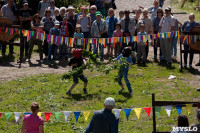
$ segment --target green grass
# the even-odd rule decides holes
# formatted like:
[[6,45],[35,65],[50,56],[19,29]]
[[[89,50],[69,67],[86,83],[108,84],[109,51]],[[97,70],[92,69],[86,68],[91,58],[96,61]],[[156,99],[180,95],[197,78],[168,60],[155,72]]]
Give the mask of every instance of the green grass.
[[[64,81],[60,79],[62,75],[57,75],[49,74],[32,76],[3,83],[0,86],[0,112],[30,112],[30,103],[36,101],[41,105],[40,111],[43,112],[75,111],[80,111],[91,110],[89,121],[85,122],[82,113],[77,123],[73,114],[69,116],[68,122],[65,122],[63,112],[61,116],[60,122],[56,122],[55,114],[52,115],[48,124],[45,121],[45,132],[51,133],[64,132],[72,132],[79,133],[85,130],[92,116],[92,110],[102,110],[103,108],[103,103],[106,98],[110,96],[116,99],[116,108],[124,109],[127,108],[136,108],[151,107],[151,94],[156,93],[156,100],[177,100],[196,101],[200,98],[199,93],[196,92],[195,87],[190,86],[189,82],[194,77],[186,69],[182,74],[179,70],[177,63],[174,69],[168,69],[165,67],[160,66],[156,63],[149,63],[147,67],[139,67],[135,65],[130,68],[129,74],[129,78],[133,88],[133,97],[128,97],[128,88],[119,96],[118,91],[120,88],[116,82],[114,82],[114,78],[117,73],[115,70],[109,75],[104,75],[103,73],[84,71],[89,80],[88,90],[89,88],[89,94],[83,94],[82,89],[83,85],[82,81],[72,92],[74,96],[67,96],[65,93],[73,82],[72,79]],[[120,117],[119,131],[122,133],[150,133],[152,130],[152,116],[150,119],[146,114],[143,108],[141,114],[139,121],[137,118],[134,111],[132,109],[128,122],[126,118],[124,111],[121,112]],[[176,120],[178,115],[177,111],[173,107],[171,117],[168,117],[163,106],[160,117],[157,120],[158,131],[172,131],[172,126],[176,126]],[[20,118],[19,123],[16,123],[13,114],[10,122],[6,122],[5,114],[0,119],[0,133],[16,133],[20,132],[22,122],[24,114]],[[192,108],[192,113],[189,115],[184,107],[181,113],[189,117],[190,124],[196,123],[195,114],[197,108]],[[176,75],[176,79],[172,80],[168,80],[169,75]],[[45,120],[44,114],[42,116]]]

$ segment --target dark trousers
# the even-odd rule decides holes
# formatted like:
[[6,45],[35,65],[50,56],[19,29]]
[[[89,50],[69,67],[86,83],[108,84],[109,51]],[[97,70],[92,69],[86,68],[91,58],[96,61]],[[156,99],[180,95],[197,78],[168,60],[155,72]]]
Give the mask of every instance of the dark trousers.
[[32,37],[29,42],[29,46],[28,59],[30,59],[32,54],[33,48],[35,44],[38,45],[38,49],[40,57],[40,61],[41,60],[43,59],[42,46],[42,41],[38,39],[37,39],[34,37]]
[[[157,51],[159,45],[160,47],[160,39],[156,39],[158,40],[154,39],[154,57],[158,58],[157,57]],[[160,53],[160,57],[162,57],[161,47],[160,49],[159,47],[160,51],[159,49]]]
[[149,46],[148,39],[147,41],[147,45],[145,45],[146,58],[147,59],[148,58]]
[[25,50],[25,57],[29,56],[28,55],[29,46],[29,42],[27,42],[27,37],[25,36],[23,36],[22,40],[23,44],[22,47],[23,53],[22,51],[23,55]]
[[[2,44],[2,55],[5,55],[6,51],[6,45]],[[14,45],[9,45],[9,54],[13,54],[13,48],[14,50],[13,46]],[[14,40],[9,41],[12,42],[14,42]]]
[[44,40],[43,50],[43,54],[44,52],[45,56],[48,56],[48,45],[49,45],[47,41],[48,40]]
[[[194,54],[195,53],[190,53],[189,64],[190,65],[192,65]],[[188,53],[184,53],[184,64],[187,65],[187,63]],[[186,44],[184,44],[184,50],[189,50],[191,48]]]

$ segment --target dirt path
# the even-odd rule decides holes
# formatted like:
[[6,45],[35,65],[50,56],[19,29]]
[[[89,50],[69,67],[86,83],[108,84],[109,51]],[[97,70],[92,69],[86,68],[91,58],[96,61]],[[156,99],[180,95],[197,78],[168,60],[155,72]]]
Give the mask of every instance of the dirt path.
[[[50,68],[46,65],[38,66],[40,65],[35,65],[31,67],[30,67],[28,63],[22,64],[22,65],[21,69],[17,68],[18,64],[16,62],[12,62],[8,65],[4,66],[0,66],[0,82],[2,82],[9,81],[14,79],[23,77],[28,76],[41,74],[52,73],[64,73],[66,72],[71,68],[63,66],[65,67],[60,66],[57,68]],[[143,6],[144,7],[149,7],[153,5],[153,0],[116,0],[116,4],[118,8],[116,12],[120,11],[118,10],[123,10],[127,9],[131,10],[133,9],[137,9],[139,5]],[[188,15],[179,15],[177,16],[175,15],[176,18],[179,18],[179,21],[184,22]],[[150,47],[149,55],[149,59],[150,61],[153,56],[153,49],[154,48]],[[38,55],[34,55],[32,60],[33,64],[37,64],[38,62],[35,60],[39,58]],[[197,63],[199,58],[197,57],[199,56],[195,55],[194,64],[196,64]],[[168,6],[170,2],[169,1],[171,0],[166,0],[164,7]],[[194,82],[196,81],[200,81],[200,76],[194,76],[196,80]],[[197,82],[197,86],[200,86],[200,84]],[[174,10],[173,8],[173,11],[177,11],[176,9]],[[179,52],[179,47],[178,49],[178,54]],[[179,62],[179,58],[178,56],[178,60]],[[199,67],[198,68],[200,71]],[[178,55],[179,57],[179,54]]]

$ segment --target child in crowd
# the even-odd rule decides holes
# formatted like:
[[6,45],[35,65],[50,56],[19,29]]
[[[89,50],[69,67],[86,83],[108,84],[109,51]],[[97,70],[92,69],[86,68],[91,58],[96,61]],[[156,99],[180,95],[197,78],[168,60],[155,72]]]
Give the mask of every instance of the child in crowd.
[[[113,34],[113,37],[123,37],[123,33],[121,29],[121,24],[120,23],[116,23],[116,29]],[[116,44],[115,42],[114,52],[116,58],[120,53],[120,45],[118,41]]]
[[[119,93],[123,91],[124,89],[124,88],[123,84],[121,80],[122,80],[122,77],[124,77],[124,79],[128,88],[130,96],[132,96],[133,92],[132,94],[132,90],[131,85],[128,79],[128,76],[129,66],[126,66],[126,68],[124,68],[123,67],[122,72],[118,80],[118,82],[122,89],[119,91]],[[132,59],[130,55],[131,55],[131,49],[127,47],[125,47],[122,52],[123,53],[119,55],[115,60],[120,60],[120,58],[125,57],[128,64],[133,64]]]
[[83,49],[82,42],[81,43],[81,38],[84,38],[84,35],[81,31],[81,26],[82,25],[78,24],[77,23],[74,35],[74,37],[76,40],[75,44],[75,48],[79,48]]
[[[56,61],[56,57],[58,46],[59,45],[53,44],[49,44],[48,55],[48,60],[47,64],[51,64],[51,55],[53,55],[53,64],[56,64],[55,59]],[[55,25],[53,29],[52,27],[50,30],[50,35],[60,36],[61,34],[61,32],[59,28],[60,24],[60,22],[59,21],[55,21]]]
[[39,111],[39,104],[37,102],[33,102],[32,104],[31,102],[31,108],[32,114],[26,115],[24,116],[22,128],[21,130],[23,130],[20,132],[25,133],[29,133],[31,132],[34,133],[32,132],[37,133],[44,133],[44,127],[43,129],[44,123],[44,122],[42,118],[37,115]]
[[[67,21],[67,16],[65,16],[64,15],[63,20],[60,25],[61,35],[63,37],[72,37],[73,35],[74,29],[71,23]],[[62,58],[64,46],[65,46],[65,59],[68,60],[69,51],[68,53],[69,50],[68,49],[67,43],[66,45],[64,41],[63,44],[60,45],[59,52],[59,59],[61,59]]]
[[[73,57],[70,59],[69,66],[72,66],[72,70],[76,68],[81,67],[84,63],[84,61],[82,55],[82,49],[74,49],[73,52]],[[69,95],[71,95],[71,92],[74,87],[78,84],[78,78],[79,78],[84,82],[84,86],[83,90],[86,95],[87,91],[87,88],[86,90],[87,84],[88,82],[87,77],[84,76],[83,72],[79,75],[73,75],[73,79],[74,83],[72,84],[70,88],[67,92],[66,94]]]
[[59,16],[59,10],[60,9],[56,8],[53,13],[55,18]]
[[145,25],[144,24],[140,24],[140,32],[138,32],[137,37],[139,37],[137,40],[137,45],[138,43],[137,48],[138,60],[138,64],[142,63],[141,62],[141,56],[142,58],[142,62],[145,66],[146,60],[146,55],[145,46],[145,42],[143,42],[143,39],[142,41],[141,36],[146,35],[148,34],[144,31],[145,29]]

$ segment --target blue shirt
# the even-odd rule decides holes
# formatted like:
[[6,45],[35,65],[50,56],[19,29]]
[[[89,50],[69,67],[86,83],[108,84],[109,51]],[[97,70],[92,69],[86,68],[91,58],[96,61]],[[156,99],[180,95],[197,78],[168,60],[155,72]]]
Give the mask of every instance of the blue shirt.
[[[74,38],[78,38],[76,37],[80,38],[84,38],[84,34],[82,33],[76,33],[75,31],[74,36]],[[82,41],[81,43],[81,39],[76,39],[76,45],[81,45]]]
[[191,23],[188,21],[187,21],[183,24],[182,29],[182,31],[189,32],[194,28],[198,26],[200,26],[200,23],[199,23],[195,21],[192,23]]
[[161,19],[157,17],[155,17],[153,21],[153,25],[154,31],[156,34],[158,32],[160,27],[159,26],[160,21]]
[[61,32],[60,29],[56,29],[55,27],[53,28],[51,28],[50,31],[50,35],[53,35],[60,36]]
[[113,36],[113,32],[114,32],[116,28],[116,24],[118,21],[118,20],[115,16],[109,17],[110,16],[106,17],[106,18],[105,22],[106,20],[108,27],[108,37],[112,37]]
[[[127,62],[131,64],[133,64],[131,56],[127,56],[129,57],[125,57]],[[121,54],[114,60],[118,60],[116,61],[120,60],[121,57],[122,59],[123,55]],[[124,71],[128,71],[129,69],[128,65],[125,69],[122,70]],[[121,62],[120,61],[120,63],[121,63]]]
[[158,11],[159,7],[154,8],[156,7],[151,7],[147,9],[152,13],[151,18],[152,22],[153,20],[157,15],[157,9]]

